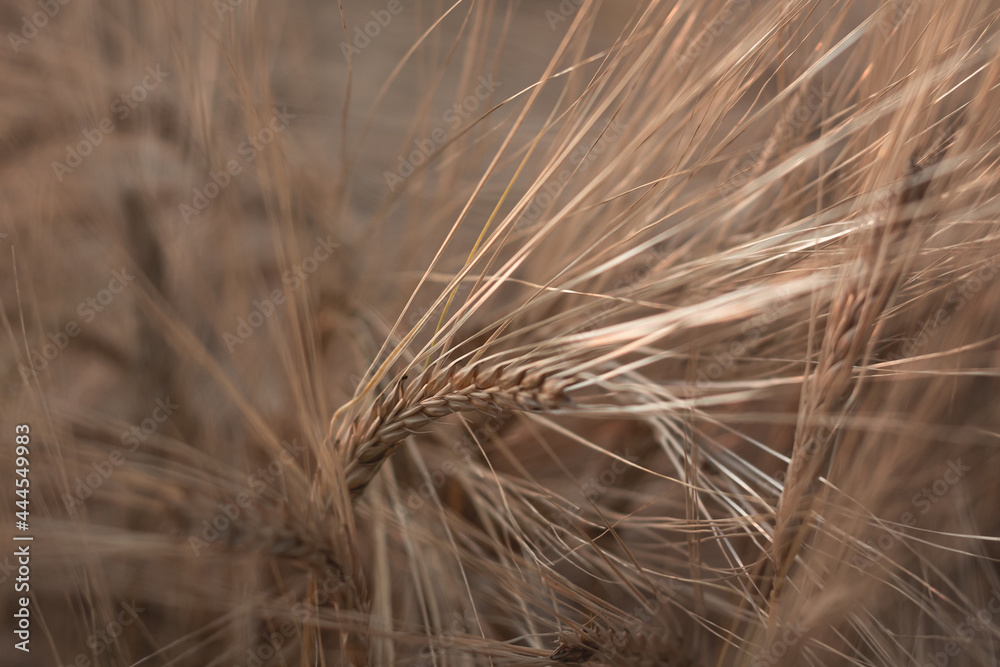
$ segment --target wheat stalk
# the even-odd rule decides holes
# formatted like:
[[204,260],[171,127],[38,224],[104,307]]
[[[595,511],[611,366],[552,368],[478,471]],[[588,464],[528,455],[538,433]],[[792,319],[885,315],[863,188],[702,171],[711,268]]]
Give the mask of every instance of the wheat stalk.
[[[785,484],[777,506],[772,553],[775,569],[772,603],[778,598],[787,570],[806,534],[802,527],[802,502],[816,486],[817,479],[829,457],[839,424],[843,421],[850,394],[856,390],[861,380],[855,378],[855,369],[875,336],[876,324],[891,302],[894,289],[906,266],[909,238],[913,234],[914,208],[926,195],[935,167],[943,158],[954,137],[954,120],[940,140],[919,159],[912,157],[907,175],[899,181],[898,192],[887,211],[877,211],[883,217],[863,239],[857,258],[853,264],[848,264],[848,273],[832,300],[815,371],[804,385],[804,395]],[[821,435],[821,424],[828,426]]]
[[528,412],[552,411],[569,407],[571,402],[565,391],[575,380],[516,365],[477,365],[464,368],[430,369],[408,384],[407,378],[399,380],[385,398],[371,407],[367,415],[354,421],[338,450],[342,453],[347,487],[352,499],[360,497],[380,468],[403,440],[429,423],[450,414],[476,410],[489,413],[501,411]]

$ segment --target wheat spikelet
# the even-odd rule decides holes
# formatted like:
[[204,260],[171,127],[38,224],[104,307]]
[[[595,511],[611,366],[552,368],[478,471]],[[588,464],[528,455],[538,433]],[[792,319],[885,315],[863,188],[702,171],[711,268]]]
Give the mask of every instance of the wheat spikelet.
[[568,407],[569,401],[563,390],[572,383],[573,379],[548,377],[542,372],[503,365],[483,368],[477,365],[468,368],[427,371],[408,384],[405,377],[383,402],[372,407],[365,421],[354,420],[343,445],[339,446],[345,459],[344,469],[347,486],[352,498],[360,496],[388,457],[407,435],[418,432],[425,424],[450,414],[476,410],[488,413],[506,410],[511,411],[540,412]]

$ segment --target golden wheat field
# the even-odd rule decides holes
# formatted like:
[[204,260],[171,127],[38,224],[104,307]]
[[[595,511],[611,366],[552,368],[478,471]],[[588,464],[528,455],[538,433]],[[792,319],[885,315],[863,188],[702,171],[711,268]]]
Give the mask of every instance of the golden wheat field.
[[1,665],[74,667],[597,666],[1000,666],[1000,4],[994,0],[267,0],[5,0],[0,3],[0,383]]

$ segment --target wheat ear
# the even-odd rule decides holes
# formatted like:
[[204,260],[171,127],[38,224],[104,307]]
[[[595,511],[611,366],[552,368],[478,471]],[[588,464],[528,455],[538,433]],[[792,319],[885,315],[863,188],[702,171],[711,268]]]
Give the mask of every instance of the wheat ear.
[[[873,337],[877,321],[890,304],[893,291],[902,273],[906,259],[902,250],[911,232],[915,215],[913,209],[925,196],[934,170],[953,141],[955,128],[953,124],[938,143],[920,159],[913,157],[902,187],[884,221],[876,226],[862,248],[855,264],[858,270],[842,282],[832,301],[815,372],[804,389],[804,404],[795,437],[785,486],[780,497],[776,516],[772,555],[775,565],[775,580],[771,601],[776,600],[783,577],[803,537],[795,530],[800,524],[801,501],[809,495],[831,450],[835,429],[842,418],[850,396],[857,383],[854,379],[854,367],[862,358]],[[827,421],[826,433],[822,434],[818,424]]]
[[571,402],[564,390],[575,381],[536,369],[499,364],[490,366],[476,365],[464,368],[430,369],[408,384],[405,377],[397,382],[392,390],[372,407],[367,415],[354,421],[338,447],[342,453],[347,486],[353,501],[360,496],[382,465],[407,435],[411,434],[430,422],[450,414],[477,410],[489,413],[504,411],[525,412],[550,411],[568,407]]

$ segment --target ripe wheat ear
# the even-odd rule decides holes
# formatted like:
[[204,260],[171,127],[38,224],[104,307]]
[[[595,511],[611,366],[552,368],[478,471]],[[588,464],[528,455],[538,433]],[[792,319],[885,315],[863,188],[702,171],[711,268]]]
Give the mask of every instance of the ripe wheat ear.
[[337,445],[343,451],[346,482],[352,498],[356,498],[362,493],[381,466],[404,438],[434,420],[450,414],[474,410],[490,413],[501,411],[539,412],[567,407],[571,402],[563,390],[573,383],[572,379],[548,377],[543,372],[502,365],[484,368],[475,365],[457,370],[451,367],[425,371],[413,380],[401,379],[384,400],[372,407],[366,419],[353,422],[343,445]]

